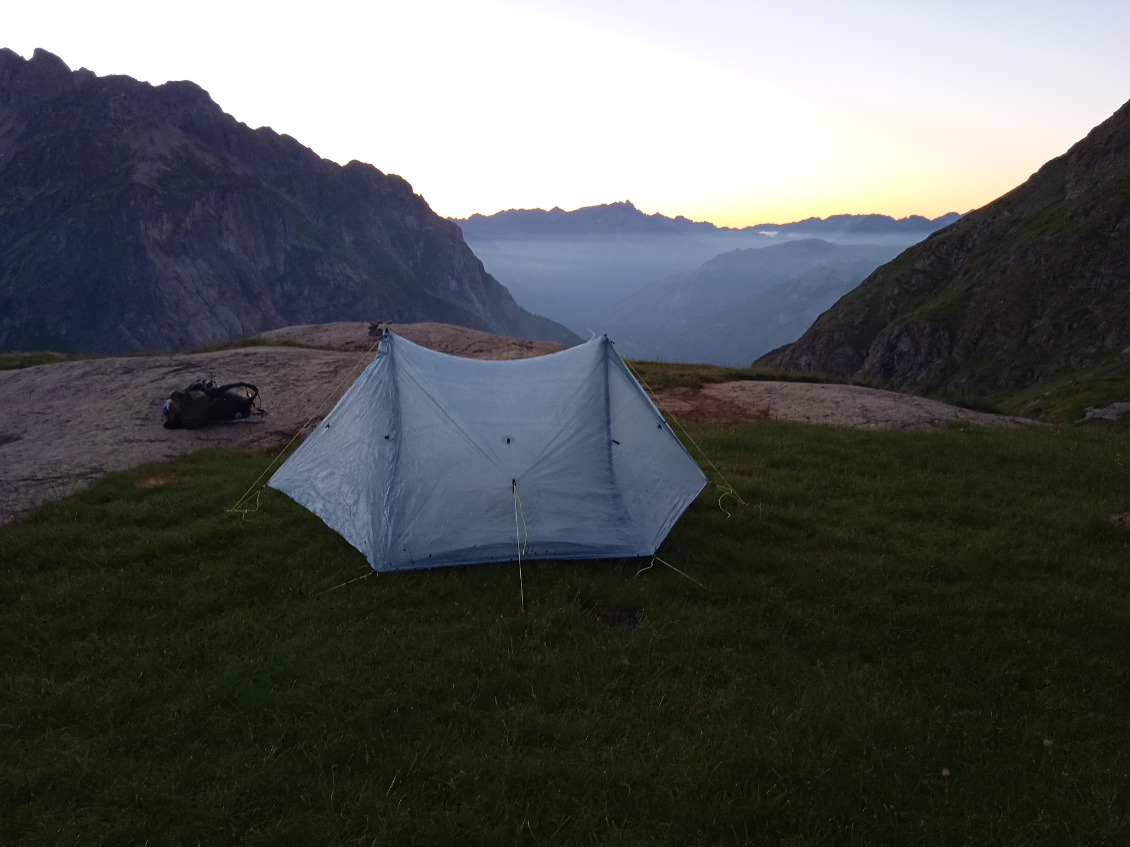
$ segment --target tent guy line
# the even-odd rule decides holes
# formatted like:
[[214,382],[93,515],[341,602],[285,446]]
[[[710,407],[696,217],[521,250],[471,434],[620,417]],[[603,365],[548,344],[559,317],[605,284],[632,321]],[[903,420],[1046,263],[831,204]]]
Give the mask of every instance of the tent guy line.
[[[697,442],[674,413],[663,407],[664,416],[675,422],[683,436],[690,442],[714,472],[720,482],[708,481],[722,492],[718,500],[719,509],[725,513],[728,520],[733,515],[722,504],[726,497],[732,497],[742,506],[748,505],[702,447]],[[657,392],[649,386],[628,360],[621,357],[625,365],[630,371],[635,380],[642,386],[659,409],[662,405]]]
[[[247,515],[258,510],[263,487],[258,485],[302,433],[312,422],[329,400],[346,381],[354,375],[367,356],[377,349],[380,343],[380,338],[359,359],[358,363],[346,371],[338,382],[332,387],[307,420],[296,430],[294,434],[235,503],[227,511],[231,513],[241,514],[243,519],[248,520]],[[247,508],[240,508],[250,500],[254,490],[254,506]]]
[[[515,508],[515,528],[517,548],[517,557],[520,588],[520,611],[525,611],[524,590],[524,580],[522,570],[522,556],[526,549],[526,542],[528,538],[521,501],[517,489],[517,479],[512,479],[512,486]],[[518,526],[521,519],[521,527]]]

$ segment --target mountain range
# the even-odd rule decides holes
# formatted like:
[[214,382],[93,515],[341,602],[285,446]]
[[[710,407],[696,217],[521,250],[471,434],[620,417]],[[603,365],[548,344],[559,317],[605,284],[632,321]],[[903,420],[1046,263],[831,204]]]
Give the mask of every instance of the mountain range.
[[825,372],[859,378],[913,393],[996,402],[1016,411],[1039,413],[1043,396],[1058,392],[1098,402],[1130,392],[1130,106],[1128,102],[1060,157],[1050,160],[1022,185],[912,247],[876,271],[827,311],[795,342],[765,356],[761,362],[792,370]]
[[289,325],[346,320],[441,321],[512,336],[573,343],[579,339],[562,326],[520,308],[465,244],[458,226],[436,215],[404,179],[355,160],[344,166],[321,158],[292,138],[265,128],[253,130],[225,113],[197,84],[181,81],[155,86],[124,76],[99,77],[87,70],[72,71],[59,57],[38,49],[28,61],[9,49],[0,49],[0,349],[111,352],[182,349]]
[[959,213],[951,212],[932,220],[916,214],[900,219],[878,214],[834,215],[824,219],[816,217],[785,224],[767,223],[739,228],[721,227],[709,222],[691,220],[683,216],[668,217],[658,213],[648,214],[639,210],[630,200],[563,211],[559,206],[549,210],[535,209],[510,209],[487,216],[475,214],[465,219],[454,219],[468,240],[477,242],[497,240],[503,241],[578,238],[612,238],[643,235],[676,236],[762,236],[773,239],[819,237],[834,241],[855,240],[877,243],[893,238],[902,243],[913,243],[957,220]]
[[[694,274],[704,262],[734,250],[769,247],[797,239],[818,237],[837,244],[875,244],[898,248],[910,246],[958,217],[955,212],[931,221],[920,216],[898,219],[880,215],[844,215],[734,229],[688,219],[641,212],[629,201],[573,210],[510,210],[489,216],[477,215],[457,221],[467,242],[492,275],[499,279],[524,307],[562,323],[581,335],[611,331],[605,319],[618,304],[652,285],[679,275]],[[811,313],[809,305],[798,300],[795,304],[806,315]],[[744,347],[761,351],[770,349],[755,342]],[[774,334],[777,344],[788,339]]]

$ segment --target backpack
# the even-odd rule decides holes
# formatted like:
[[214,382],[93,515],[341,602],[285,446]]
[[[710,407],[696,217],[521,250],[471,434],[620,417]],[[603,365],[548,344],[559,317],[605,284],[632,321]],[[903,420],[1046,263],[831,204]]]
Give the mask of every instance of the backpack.
[[163,405],[164,427],[171,429],[178,428],[193,429],[198,428],[211,421],[222,421],[248,418],[253,412],[261,417],[266,413],[258,404],[259,391],[255,385],[240,382],[217,386],[213,380],[199,380],[181,391],[174,391]]

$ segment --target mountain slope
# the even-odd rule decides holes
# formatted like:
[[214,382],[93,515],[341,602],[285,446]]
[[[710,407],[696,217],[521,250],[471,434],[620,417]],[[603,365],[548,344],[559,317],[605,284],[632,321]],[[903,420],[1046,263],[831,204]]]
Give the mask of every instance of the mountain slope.
[[617,305],[602,318],[602,325],[627,355],[638,358],[744,366],[766,351],[798,337],[818,315],[873,271],[900,251],[901,247],[883,246],[837,245],[809,238],[758,249],[736,250],[717,256],[690,273],[680,274],[645,288]]
[[875,272],[816,321],[798,341],[761,359],[787,369],[821,371],[866,378],[912,392],[997,400],[1022,393],[1025,388],[1058,380],[1108,379],[1117,374],[1130,374],[1130,106],[1129,102],[1065,154],[1047,163],[1024,184],[910,249]]
[[524,311],[469,251],[457,226],[437,216],[404,180],[357,161],[341,167],[267,128],[252,130],[223,112],[202,89],[190,82],[172,82],[156,87],[122,76],[98,77],[86,70],[73,72],[58,58],[40,49],[27,61],[10,50],[0,50],[0,348],[106,352],[184,348],[288,325],[347,320],[442,321],[510,335],[573,343],[575,337],[561,326]]

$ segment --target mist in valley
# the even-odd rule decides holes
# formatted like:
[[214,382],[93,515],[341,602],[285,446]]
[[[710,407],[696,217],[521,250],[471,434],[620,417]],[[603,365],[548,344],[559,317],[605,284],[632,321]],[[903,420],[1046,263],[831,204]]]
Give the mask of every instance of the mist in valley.
[[755,233],[733,236],[685,236],[631,235],[615,237],[594,237],[570,240],[480,240],[466,237],[466,241],[491,275],[509,289],[519,304],[538,315],[549,316],[585,338],[608,331],[603,322],[603,315],[618,303],[654,283],[676,274],[692,271],[713,257],[736,248],[757,248],[777,243],[773,238]]
[[815,318],[880,265],[958,217],[955,213],[932,221],[918,216],[897,220],[881,215],[847,215],[738,229],[638,212],[629,202],[569,211],[516,210],[460,221],[466,241],[490,274],[509,289],[521,307],[560,322],[583,338],[608,333],[626,355],[638,358],[744,365],[768,351],[799,338]]
[[648,285],[604,313],[599,322],[623,355],[632,358],[676,362],[700,362],[743,367],[770,350],[798,339],[817,317],[879,267],[902,251],[902,246],[860,245],[838,245],[818,239],[803,239],[759,249],[736,250],[717,256],[694,270]]

